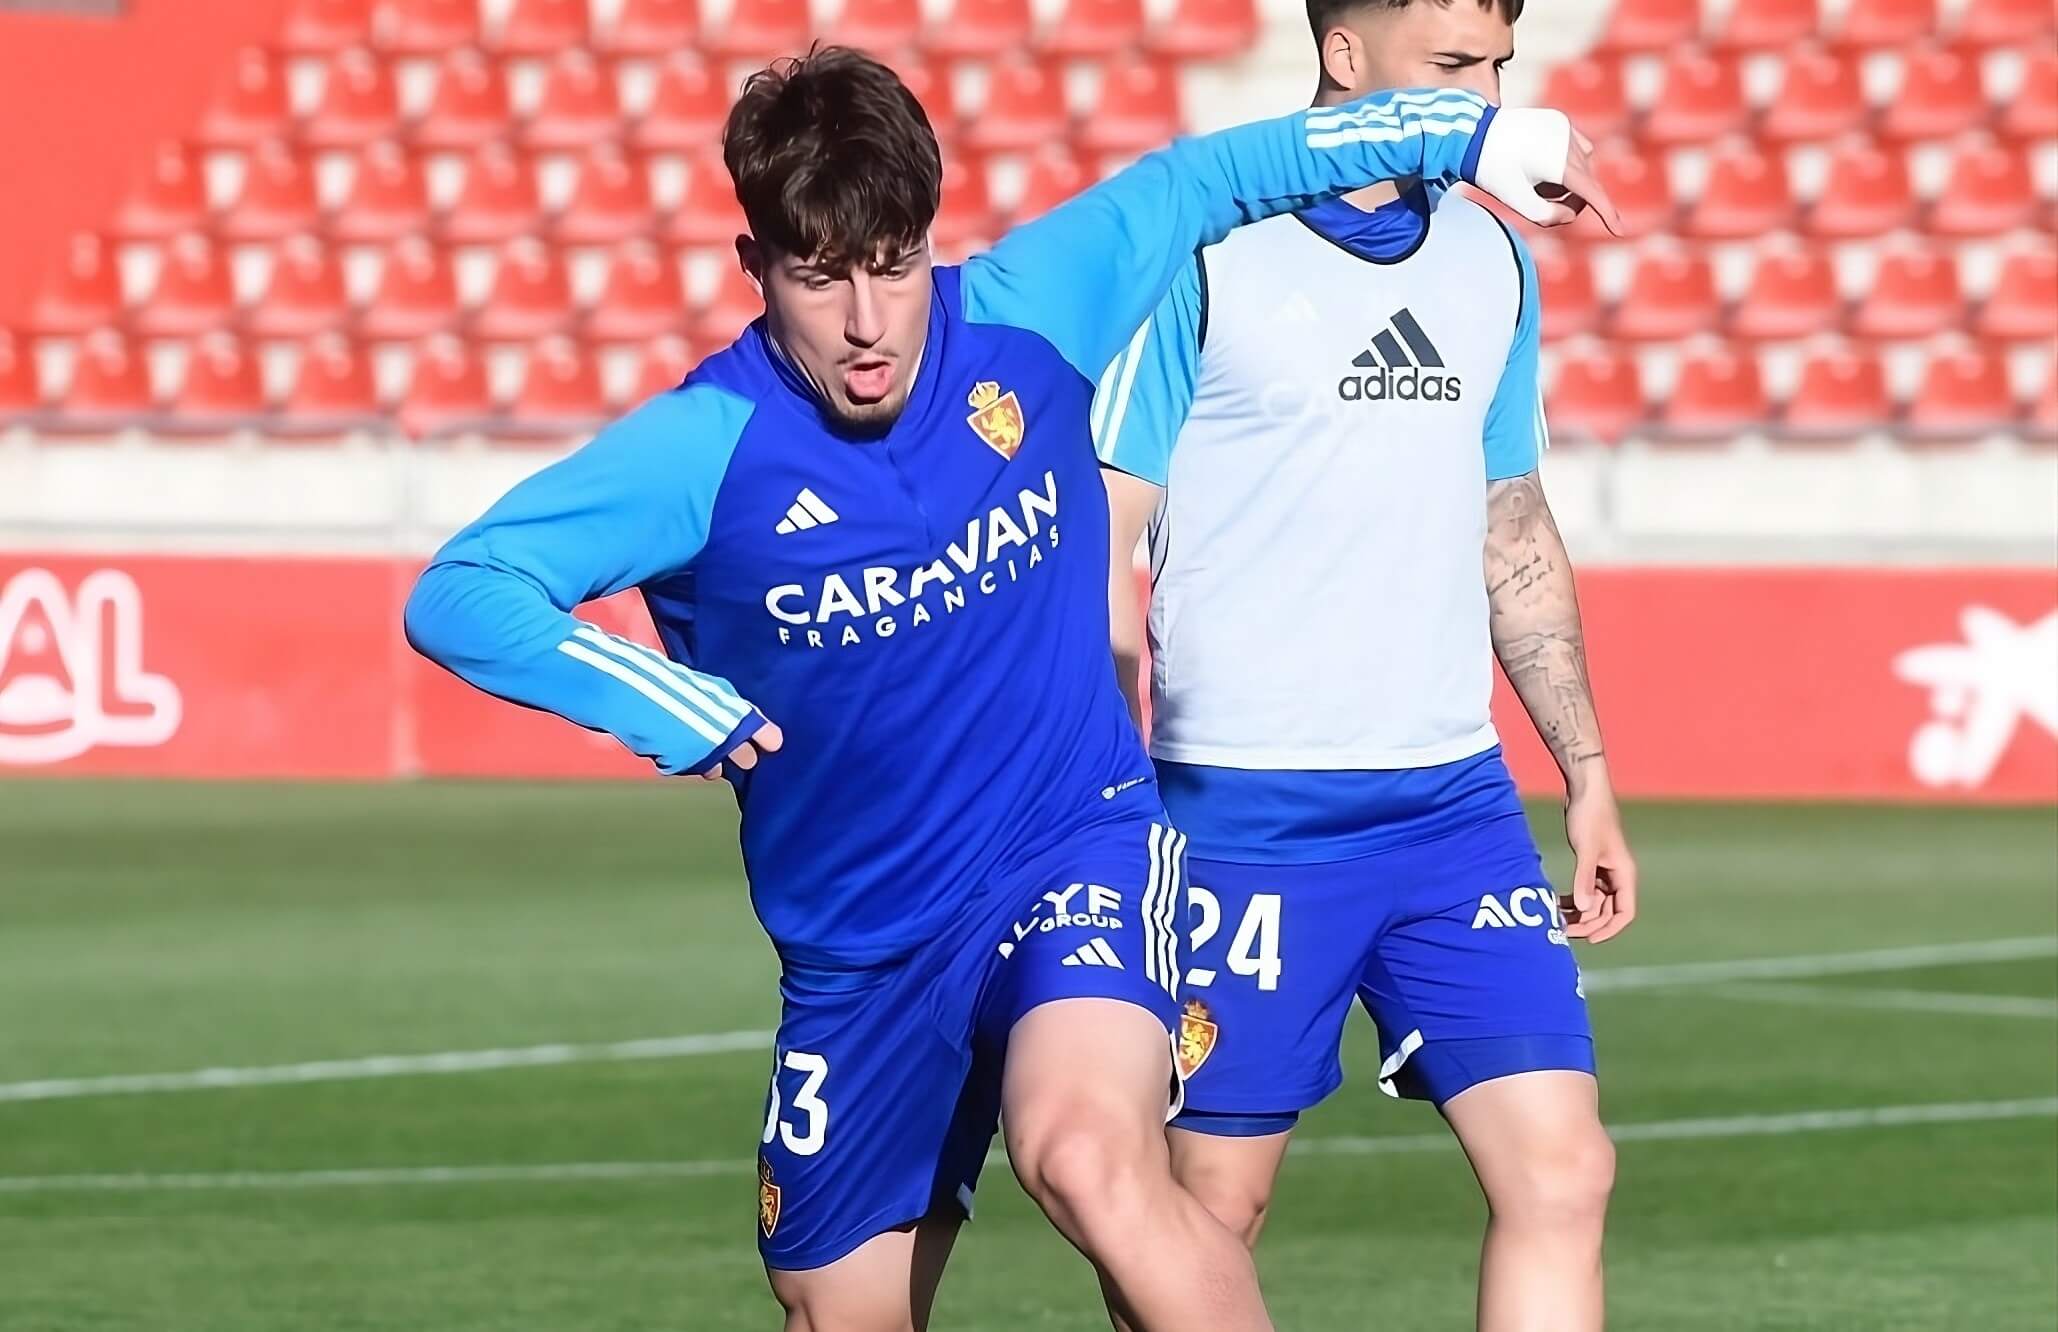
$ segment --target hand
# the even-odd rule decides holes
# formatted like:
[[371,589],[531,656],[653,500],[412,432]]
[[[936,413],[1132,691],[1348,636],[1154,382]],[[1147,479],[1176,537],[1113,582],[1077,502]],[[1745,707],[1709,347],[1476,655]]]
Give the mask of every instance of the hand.
[[710,781],[722,779],[726,763],[733,763],[737,769],[747,771],[755,767],[761,757],[779,750],[783,743],[783,734],[776,724],[767,720],[761,727],[729,753],[724,763],[718,763],[699,775],[701,779]]
[[1563,226],[1575,220],[1581,208],[1591,206],[1612,235],[1625,234],[1620,215],[1594,169],[1594,145],[1559,111],[1537,108],[1503,108],[1488,128],[1474,178],[1478,185],[1529,220],[1543,226]]
[[1601,943],[1618,935],[1634,921],[1637,909],[1637,866],[1629,851],[1613,791],[1603,777],[1568,800],[1566,811],[1567,840],[1576,858],[1570,906],[1566,910],[1566,936]]

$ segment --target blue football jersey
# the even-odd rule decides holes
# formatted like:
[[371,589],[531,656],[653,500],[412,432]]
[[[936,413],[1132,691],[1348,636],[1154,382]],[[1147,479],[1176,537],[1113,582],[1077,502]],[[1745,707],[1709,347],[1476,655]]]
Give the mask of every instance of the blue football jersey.
[[[926,344],[904,413],[880,438],[843,433],[758,323],[685,379],[513,491],[436,555],[407,605],[407,630],[415,647],[484,690],[613,735],[668,774],[706,771],[770,717],[785,730],[785,748],[734,779],[753,903],[788,969],[860,969],[909,954],[1011,870],[1097,822],[1157,812],[1150,767],[1125,713],[1107,647],[1107,515],[1089,423],[1096,378],[1203,245],[1246,223],[1385,178],[1469,179],[1494,112],[1471,93],[1393,93],[1173,143],[957,268],[936,268]],[[658,655],[576,619],[579,603],[641,587],[666,652]]]

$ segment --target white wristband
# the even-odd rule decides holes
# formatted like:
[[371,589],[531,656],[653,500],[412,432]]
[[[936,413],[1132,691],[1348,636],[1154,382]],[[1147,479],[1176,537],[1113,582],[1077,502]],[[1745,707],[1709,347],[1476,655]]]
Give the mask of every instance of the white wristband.
[[1473,182],[1530,221],[1544,224],[1563,216],[1563,205],[1540,197],[1535,188],[1539,183],[1562,184],[1572,144],[1572,123],[1563,112],[1546,108],[1501,108],[1488,123]]

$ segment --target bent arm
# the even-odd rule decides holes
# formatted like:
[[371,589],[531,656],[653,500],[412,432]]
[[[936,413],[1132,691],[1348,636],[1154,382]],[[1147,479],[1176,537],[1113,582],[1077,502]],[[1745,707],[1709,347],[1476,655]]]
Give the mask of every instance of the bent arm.
[[1144,532],[1162,497],[1162,488],[1111,466],[1101,470],[1110,505],[1109,594],[1111,647],[1119,683],[1138,731],[1143,730],[1145,693],[1141,675],[1145,638],[1145,601],[1139,594],[1135,555]]

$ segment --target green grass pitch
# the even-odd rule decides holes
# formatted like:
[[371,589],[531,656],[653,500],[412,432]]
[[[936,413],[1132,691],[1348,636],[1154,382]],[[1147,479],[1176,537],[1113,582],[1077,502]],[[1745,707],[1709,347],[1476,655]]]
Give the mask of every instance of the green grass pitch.
[[[769,1060],[762,1048],[522,1067],[180,1090],[25,1085],[54,1080],[764,1030],[774,1017],[773,962],[745,901],[726,796],[694,785],[293,787],[17,782],[0,786],[0,1330],[611,1332],[777,1327],[755,1258],[753,1157]],[[1646,918],[1621,942],[1586,951],[1610,1123],[1624,1130],[1610,1247],[1613,1325],[1670,1332],[1770,1329],[2049,1332],[2058,1319],[2058,830],[2052,811],[1642,806],[1629,812],[1647,875]],[[1466,1329],[1481,1207],[1461,1156],[1437,1143],[1434,1113],[1377,1095],[1370,1028],[1357,1021],[1346,1054],[1355,1081],[1303,1122],[1311,1150],[1289,1160],[1260,1264],[1284,1329]],[[1100,1327],[1091,1276],[995,1167],[940,1298],[938,1330]],[[1685,965],[1773,957],[1817,958],[1778,976],[1675,970]],[[624,1163],[552,1179],[522,1170],[569,1163]],[[1951,1108],[1882,1124],[1871,1112],[1908,1105]],[[1539,806],[1539,834],[1555,853],[1560,832]],[[498,1179],[436,1170],[513,1166]],[[1950,945],[2017,940],[1965,955]]]

